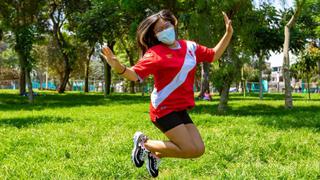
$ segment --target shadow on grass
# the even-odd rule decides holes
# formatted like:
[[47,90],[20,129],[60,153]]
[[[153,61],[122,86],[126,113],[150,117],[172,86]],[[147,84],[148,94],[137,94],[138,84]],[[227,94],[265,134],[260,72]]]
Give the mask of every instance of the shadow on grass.
[[[231,93],[230,96],[230,100],[258,100],[259,98],[259,93],[247,93],[245,98],[242,93]],[[284,94],[274,93],[275,94],[270,93],[266,93],[264,94],[263,95],[263,99],[264,101],[275,100],[284,100],[285,98]],[[307,94],[295,93],[291,95],[293,96],[291,97],[295,100],[293,101],[307,101],[305,100],[312,101],[320,101],[320,98],[313,98],[309,100]],[[215,96],[217,97],[215,98],[219,100],[220,97],[219,96]],[[316,96],[316,94],[312,94],[315,96]]]
[[9,118],[5,119],[5,118],[0,120],[0,127],[3,126],[10,126],[20,128],[24,128],[41,124],[52,123],[68,123],[74,121],[70,118],[68,118],[49,116],[36,116],[38,117],[33,117],[15,118]]
[[272,126],[280,129],[301,128],[305,127],[308,128],[312,128],[316,130],[316,131],[320,131],[320,103],[319,106],[312,105],[314,106],[295,106],[293,110],[286,109],[282,106],[277,107],[269,105],[261,104],[257,104],[245,106],[242,106],[234,108],[229,108],[227,112],[223,115],[218,113],[217,110],[218,104],[200,104],[193,109],[190,113],[195,113],[199,114],[204,113],[210,114],[216,116],[246,117],[251,120],[257,118],[258,118],[257,123],[261,125]]
[[36,96],[34,104],[28,104],[28,98],[14,94],[8,94],[0,93],[0,111],[21,110],[37,110],[55,108],[72,107],[83,106],[114,105],[125,104],[123,105],[131,104],[135,104],[148,103],[150,100],[149,96],[132,95],[124,94],[113,94],[106,98],[101,94],[81,94],[83,93],[75,94],[76,93],[70,94],[53,94],[38,96]]
[[[78,93],[56,94],[49,94],[45,96],[37,96],[34,105],[30,105],[28,102],[27,97],[22,97],[18,95],[2,93],[0,95],[0,111],[33,110],[37,110],[55,108],[62,108],[82,106],[94,106],[105,105],[103,106],[115,105],[144,104],[148,104],[150,100],[149,96],[142,97],[140,94],[133,95],[125,94],[113,94],[106,98],[101,94],[88,94]],[[267,101],[266,104],[260,104],[246,105],[246,103],[238,107],[234,107],[228,110],[224,116],[241,116],[239,117],[251,116],[259,118],[259,124],[271,126],[275,126],[281,128],[307,127],[320,129],[320,106],[295,106],[293,110],[286,109],[282,106],[276,106],[266,105],[271,101]],[[190,113],[220,115],[216,112],[218,104],[215,100],[215,104],[198,104]],[[245,100],[258,100],[258,94],[250,94],[244,99],[240,93],[230,94],[230,102],[235,101],[241,103],[238,99]],[[280,100],[283,98],[283,94],[265,94],[265,100]],[[299,100],[307,100],[303,94],[294,94],[294,101]],[[313,100],[315,101],[319,101],[319,97]],[[43,121],[36,120],[35,122],[39,122]],[[6,120],[2,122],[11,122]],[[23,122],[25,120],[19,119]]]

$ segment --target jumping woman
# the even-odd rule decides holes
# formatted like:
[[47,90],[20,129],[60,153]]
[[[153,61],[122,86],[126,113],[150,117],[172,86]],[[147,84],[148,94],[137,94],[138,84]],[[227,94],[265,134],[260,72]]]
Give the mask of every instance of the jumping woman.
[[175,16],[169,10],[163,10],[148,17],[141,22],[137,30],[137,42],[141,52],[141,58],[134,67],[128,68],[119,62],[117,58],[107,46],[103,47],[101,54],[108,63],[116,72],[129,80],[142,82],[148,75],[153,75],[154,79],[154,88],[151,95],[150,112],[151,121],[157,127],[168,137],[169,141],[153,140],[149,138],[141,132],[136,132],[133,137],[134,145],[131,157],[133,162],[136,167],[141,167],[145,160],[147,169],[150,175],[154,177],[158,176],[159,163],[161,158],[169,157],[180,158],[196,158],[201,156],[205,151],[205,146],[197,128],[186,111],[195,106],[193,87],[196,68],[196,64],[203,62],[212,62],[220,58],[228,45],[233,34],[233,30],[230,19],[223,13],[226,29],[224,36],[214,48],[208,48],[191,41],[176,39],[176,30],[178,22]]

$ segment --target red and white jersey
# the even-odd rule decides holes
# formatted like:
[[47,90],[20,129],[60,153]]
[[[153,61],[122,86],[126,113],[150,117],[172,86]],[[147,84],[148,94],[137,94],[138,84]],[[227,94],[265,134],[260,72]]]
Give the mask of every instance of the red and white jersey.
[[151,47],[138,62],[133,68],[141,81],[149,75],[154,75],[154,89],[151,95],[150,112],[151,121],[154,121],[159,118],[174,111],[178,111],[192,108],[195,105],[194,100],[194,95],[193,86],[197,63],[204,62],[212,62],[214,57],[215,52],[212,48],[208,48],[191,41],[179,40],[180,48],[178,49],[172,49],[165,45],[161,44]]

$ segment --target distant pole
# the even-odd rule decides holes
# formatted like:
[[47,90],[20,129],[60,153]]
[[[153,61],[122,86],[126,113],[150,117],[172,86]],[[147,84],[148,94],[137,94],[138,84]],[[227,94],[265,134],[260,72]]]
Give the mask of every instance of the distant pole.
[[243,70],[244,72],[243,68],[245,67],[242,67],[241,70],[241,77],[243,89],[243,96],[246,97],[246,85],[244,77],[243,78],[244,73]]
[[45,73],[46,77],[46,89],[48,89],[48,72]]
[[[48,66],[47,66],[45,75],[46,77],[46,91],[48,88]],[[42,86],[42,85],[41,84],[41,86]]]

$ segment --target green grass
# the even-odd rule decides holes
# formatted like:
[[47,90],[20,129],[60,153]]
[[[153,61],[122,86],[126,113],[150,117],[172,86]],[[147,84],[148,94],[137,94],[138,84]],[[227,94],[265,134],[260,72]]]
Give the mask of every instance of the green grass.
[[[130,156],[132,145],[132,135],[139,129],[153,139],[166,139],[164,135],[150,122],[148,113],[149,103],[149,97],[141,97],[141,95],[115,94],[105,99],[102,94],[92,93],[87,95],[78,92],[61,95],[51,92],[40,92],[41,96],[36,97],[35,105],[28,105],[27,98],[16,95],[16,91],[0,90],[0,179],[139,179],[150,178],[145,168],[136,168],[131,164]],[[231,94],[230,107],[226,115],[217,115],[218,98],[215,94],[213,102],[196,101],[196,107],[189,113],[199,129],[206,145],[206,152],[201,158],[192,160],[170,159],[163,159],[160,168],[159,179],[294,179],[320,179],[320,94],[312,94],[312,100],[307,100],[307,94],[294,94],[294,110],[284,110],[283,94],[266,94],[261,102],[256,94],[252,94],[244,98],[239,94]]]

